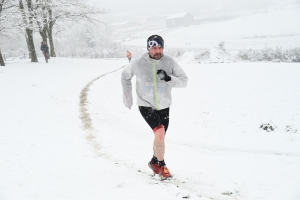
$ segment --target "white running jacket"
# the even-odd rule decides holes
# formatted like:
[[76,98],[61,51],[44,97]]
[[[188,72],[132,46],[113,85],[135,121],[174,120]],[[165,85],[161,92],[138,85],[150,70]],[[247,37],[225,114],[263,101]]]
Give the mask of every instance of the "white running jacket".
[[[138,59],[126,66],[122,73],[121,79],[123,91],[123,102],[125,106],[130,108],[133,104],[132,91],[132,85],[131,80],[134,75],[136,75],[136,82],[137,104],[140,106],[151,107],[157,110],[164,109],[170,107],[172,102],[171,93],[172,87],[186,87],[187,85],[188,79],[186,74],[174,59],[170,57],[165,55],[159,60],[157,60],[150,58],[148,53],[146,53]],[[160,80],[157,74],[157,69],[162,69],[171,77],[171,81],[165,82],[164,80]]]

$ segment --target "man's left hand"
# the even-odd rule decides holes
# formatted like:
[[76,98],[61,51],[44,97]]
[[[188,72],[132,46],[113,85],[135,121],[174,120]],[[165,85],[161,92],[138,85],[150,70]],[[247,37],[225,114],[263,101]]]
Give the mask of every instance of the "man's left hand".
[[160,69],[156,71],[158,72],[157,73],[160,79],[161,80],[165,80],[167,82],[171,80],[171,77],[167,75],[167,74],[164,70]]

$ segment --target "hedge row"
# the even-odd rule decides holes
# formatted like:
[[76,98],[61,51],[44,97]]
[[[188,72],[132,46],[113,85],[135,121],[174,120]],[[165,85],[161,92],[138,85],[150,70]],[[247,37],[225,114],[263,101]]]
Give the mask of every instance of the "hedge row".
[[237,54],[237,57],[245,61],[252,61],[250,62],[263,61],[282,62],[294,62],[292,63],[300,62],[300,48],[295,48],[287,50],[284,50],[280,48],[273,49],[269,48],[267,48],[260,51],[251,50],[241,51]]

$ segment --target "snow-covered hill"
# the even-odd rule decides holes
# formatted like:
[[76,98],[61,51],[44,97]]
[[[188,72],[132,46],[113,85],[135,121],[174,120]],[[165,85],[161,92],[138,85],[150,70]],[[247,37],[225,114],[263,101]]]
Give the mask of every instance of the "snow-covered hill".
[[141,117],[136,105],[130,111],[123,106],[120,78],[122,67],[128,63],[127,59],[96,60],[57,58],[52,58],[48,63],[31,63],[27,60],[12,63],[0,68],[0,179],[0,200],[64,200],[68,199],[77,200],[118,200],[122,199],[141,200],[207,199],[254,200],[298,200],[300,196],[299,188],[300,182],[300,125],[300,93],[298,88],[300,77],[299,64],[248,63],[204,65],[190,64],[187,59],[179,61],[190,79],[187,88],[173,90],[173,102],[170,115],[170,125],[166,138],[166,162],[174,176],[173,180],[163,182],[152,176],[147,164],[152,155],[153,133]]
[[[218,45],[220,41],[225,41],[227,49],[235,50],[252,49],[261,49],[266,47],[277,48],[275,47],[289,48],[300,47],[300,29],[299,25],[300,13],[300,3],[294,3],[279,5],[267,10],[267,12],[258,13],[240,18],[227,21],[197,25],[186,27],[177,28],[172,31],[165,31],[157,30],[155,33],[163,36],[167,48],[184,48],[188,50],[195,50],[203,48],[211,48]],[[145,47],[145,36],[138,39],[129,41],[122,44],[129,46],[136,46]],[[148,35],[153,34],[154,30],[150,30]],[[147,31],[143,30],[143,35],[147,35]]]

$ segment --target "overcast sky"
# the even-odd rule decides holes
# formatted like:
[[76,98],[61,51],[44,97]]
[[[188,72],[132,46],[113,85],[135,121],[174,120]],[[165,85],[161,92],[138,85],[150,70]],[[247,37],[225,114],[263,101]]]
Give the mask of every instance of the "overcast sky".
[[121,0],[89,0],[89,1],[98,3],[102,7],[106,8],[112,11],[112,13],[117,14],[131,13],[133,14],[156,15],[164,15],[173,14],[179,12],[191,12],[195,16],[211,15],[215,15],[224,13],[228,13],[243,9],[253,9],[255,10],[260,8],[263,9],[275,3],[283,2],[296,1],[294,0],[209,0],[211,1],[203,0],[153,0],[149,1],[133,0],[119,1]]

